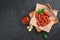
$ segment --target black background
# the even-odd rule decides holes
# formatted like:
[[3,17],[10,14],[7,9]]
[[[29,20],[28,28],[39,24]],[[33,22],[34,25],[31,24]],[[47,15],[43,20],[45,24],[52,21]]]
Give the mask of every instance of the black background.
[[[60,0],[0,0],[0,40],[60,40]],[[26,28],[27,26],[28,25],[23,25],[21,22],[22,17],[26,15],[28,15],[29,12],[35,9],[36,5],[36,3],[46,4],[47,3],[51,4],[52,8],[55,9],[59,10],[58,14],[57,18],[58,16],[59,22],[59,23],[53,26],[49,34],[48,33],[48,38],[46,39],[43,38],[42,33],[36,33],[35,29],[34,28],[32,32],[28,32]]]

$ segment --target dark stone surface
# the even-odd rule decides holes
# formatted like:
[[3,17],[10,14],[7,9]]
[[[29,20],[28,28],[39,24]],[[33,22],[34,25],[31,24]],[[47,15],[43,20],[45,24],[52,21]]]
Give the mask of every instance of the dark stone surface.
[[[60,40],[60,0],[0,0],[0,40]],[[57,17],[58,17],[59,21],[59,23],[53,26],[55,27],[52,27],[51,32],[49,34],[47,39],[44,39],[41,34],[42,33],[35,33],[37,32],[33,30],[32,32],[28,32],[26,29],[26,26],[28,25],[23,25],[21,22],[21,18],[26,15],[28,15],[29,12],[35,8],[36,4],[37,3],[46,4],[47,3],[51,4],[52,8],[55,9],[59,10],[59,13]]]

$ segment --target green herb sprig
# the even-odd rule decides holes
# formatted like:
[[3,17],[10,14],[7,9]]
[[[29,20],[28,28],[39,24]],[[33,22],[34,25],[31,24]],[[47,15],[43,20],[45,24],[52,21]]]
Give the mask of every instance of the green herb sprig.
[[42,14],[45,10],[43,7],[41,10],[38,10],[38,14]]

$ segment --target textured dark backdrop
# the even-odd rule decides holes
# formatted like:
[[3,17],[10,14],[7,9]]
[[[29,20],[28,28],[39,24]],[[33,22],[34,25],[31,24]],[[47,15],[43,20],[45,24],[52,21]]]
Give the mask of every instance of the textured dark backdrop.
[[[60,40],[60,17],[59,19],[60,15],[60,0],[0,0],[0,40]],[[47,3],[51,4],[52,8],[55,9],[59,10],[59,13],[57,17],[58,17],[59,21],[59,23],[53,26],[55,27],[52,27],[51,32],[49,34],[47,39],[44,39],[41,34],[42,33],[35,33],[37,32],[33,30],[32,32],[28,32],[26,29],[27,24],[26,26],[21,23],[21,18],[25,15],[27,15],[32,9],[33,11],[36,5],[36,3],[46,4]]]

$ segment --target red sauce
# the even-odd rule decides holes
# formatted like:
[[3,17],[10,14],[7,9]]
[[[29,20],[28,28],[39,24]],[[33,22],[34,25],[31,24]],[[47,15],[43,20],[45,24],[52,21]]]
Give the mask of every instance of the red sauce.
[[30,20],[29,17],[25,16],[22,18],[22,23],[24,24],[28,24]]
[[50,23],[51,20],[49,19],[50,15],[48,12],[45,12],[41,14],[37,14],[39,13],[37,11],[35,16],[37,20],[37,25],[40,26],[44,26]]

